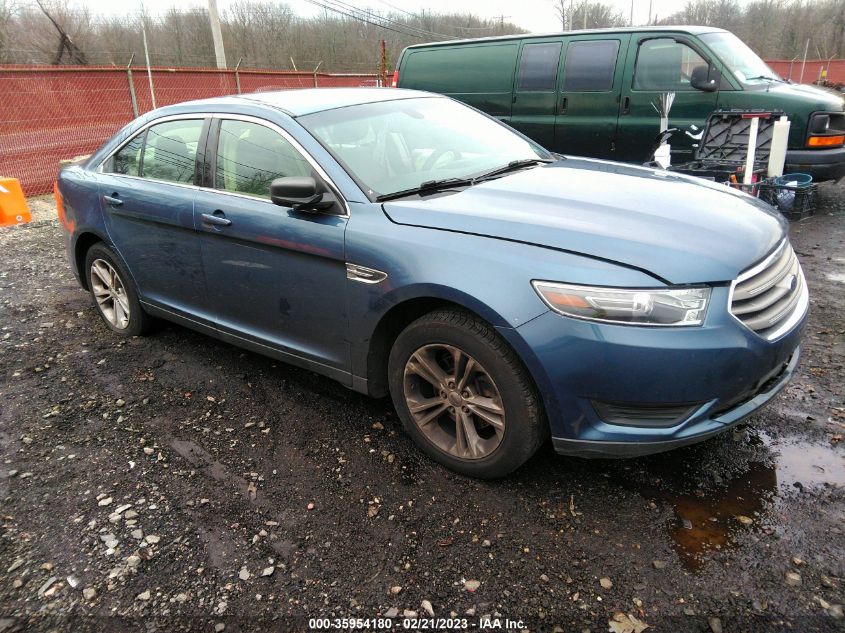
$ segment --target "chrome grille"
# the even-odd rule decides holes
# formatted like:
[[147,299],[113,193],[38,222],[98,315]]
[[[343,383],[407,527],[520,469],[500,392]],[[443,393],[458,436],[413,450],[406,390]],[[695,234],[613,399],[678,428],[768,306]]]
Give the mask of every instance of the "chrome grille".
[[797,257],[788,241],[784,241],[782,245],[764,261],[740,276],[734,284],[731,299],[731,313],[744,325],[761,336],[770,340],[776,338],[790,329],[803,315],[809,302],[805,279]]

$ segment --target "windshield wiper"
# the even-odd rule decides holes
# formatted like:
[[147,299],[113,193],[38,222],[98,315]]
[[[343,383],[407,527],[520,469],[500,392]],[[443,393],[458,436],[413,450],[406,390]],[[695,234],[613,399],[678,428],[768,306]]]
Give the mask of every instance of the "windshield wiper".
[[438,191],[455,187],[464,186],[468,186],[474,184],[474,179],[468,178],[447,178],[445,179],[426,181],[415,187],[386,194],[380,195],[374,199],[378,202],[385,201],[412,195]]
[[518,170],[526,167],[543,163],[550,163],[555,161],[551,159],[531,158],[533,159],[524,159],[511,161],[505,166],[494,169],[474,178],[474,182],[481,182],[505,174],[509,172]]
[[761,80],[775,81],[776,82],[787,83],[787,81],[782,79],[764,75],[760,75],[752,77],[746,78],[746,81]]
[[473,178],[450,178],[423,182],[419,186],[379,196],[374,199],[380,202],[417,194],[440,191],[455,187],[470,186],[504,174],[513,171],[537,164],[556,162],[552,159],[531,158],[511,161],[507,165],[491,170]]

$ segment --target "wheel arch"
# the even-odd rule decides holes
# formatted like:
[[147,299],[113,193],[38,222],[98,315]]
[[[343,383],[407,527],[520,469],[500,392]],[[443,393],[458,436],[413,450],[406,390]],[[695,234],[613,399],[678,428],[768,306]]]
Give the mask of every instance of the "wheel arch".
[[101,235],[93,231],[82,231],[76,236],[74,244],[74,260],[80,283],[85,290],[89,290],[88,277],[85,271],[85,260],[87,253],[91,247],[98,243],[108,243],[106,239]]
[[[434,288],[429,288],[427,293],[405,298],[393,305],[381,315],[368,339],[365,374],[367,382],[367,394],[376,397],[388,396],[388,358],[394,342],[401,332],[416,319],[438,309],[451,308],[468,312],[490,324],[492,328],[513,327],[503,316],[488,306],[480,303],[471,297],[452,292],[447,295],[439,292]],[[519,353],[504,336],[506,343],[514,352],[533,381],[534,377]]]

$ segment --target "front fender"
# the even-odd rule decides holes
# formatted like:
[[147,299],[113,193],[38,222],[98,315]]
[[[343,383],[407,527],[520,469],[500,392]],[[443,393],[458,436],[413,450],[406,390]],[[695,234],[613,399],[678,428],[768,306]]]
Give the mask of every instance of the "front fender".
[[374,333],[385,316],[395,307],[410,301],[425,299],[439,300],[459,305],[473,312],[500,330],[514,329],[549,311],[530,285],[532,280],[541,279],[584,284],[642,287],[654,285],[655,279],[644,273],[600,260],[519,242],[451,231],[396,224],[385,215],[379,205],[351,203],[351,215],[346,232],[346,262],[387,273],[385,280],[374,284],[351,280],[347,284],[347,304],[353,375],[367,377],[368,356]]

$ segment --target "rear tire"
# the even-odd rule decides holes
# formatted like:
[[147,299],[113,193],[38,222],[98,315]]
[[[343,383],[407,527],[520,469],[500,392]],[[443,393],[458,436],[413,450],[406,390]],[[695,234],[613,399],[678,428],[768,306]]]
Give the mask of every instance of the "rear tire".
[[455,309],[443,309],[428,314],[411,323],[396,339],[388,359],[388,378],[392,400],[407,432],[422,449],[438,462],[463,475],[486,479],[502,477],[517,469],[536,452],[548,433],[540,399],[529,375],[514,352],[492,326],[469,312]]
[[105,324],[115,333],[127,337],[143,335],[151,330],[154,324],[154,319],[143,311],[139,299],[138,294],[131,277],[114,251],[103,243],[96,243],[86,253],[84,270],[93,302]]

